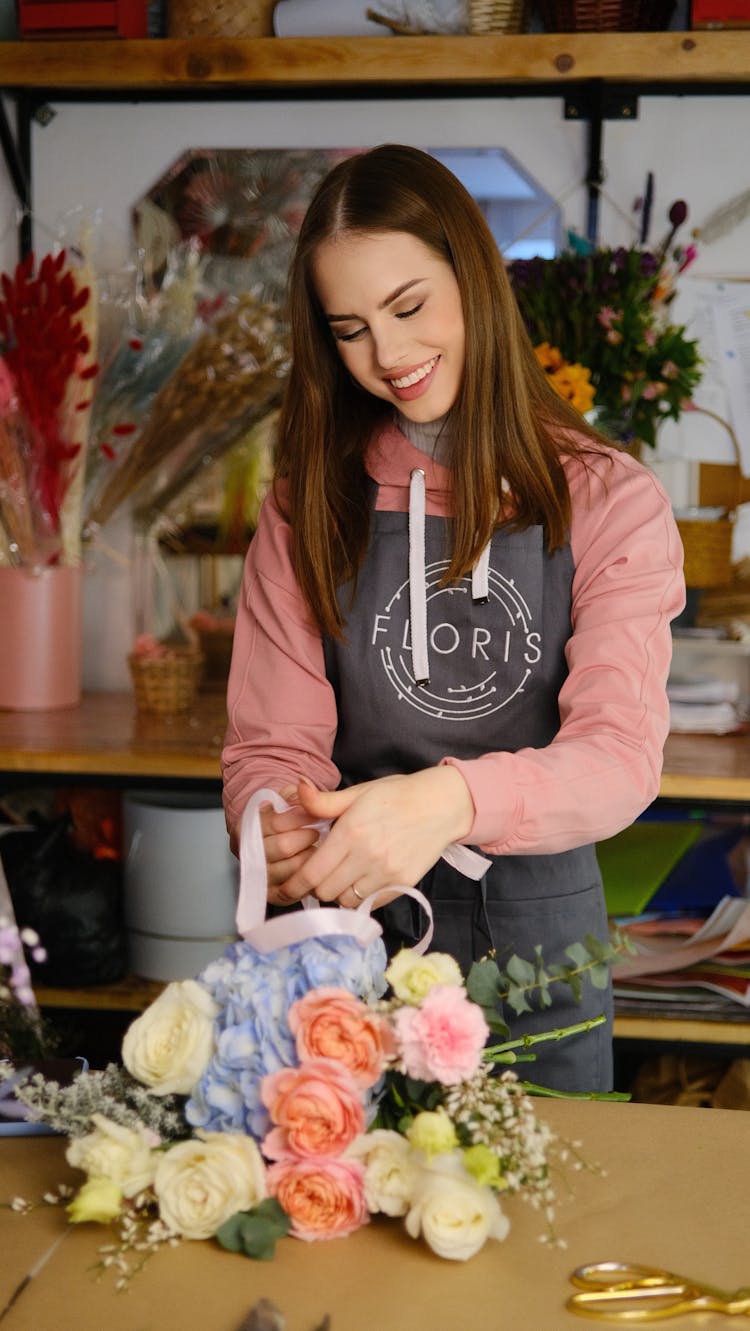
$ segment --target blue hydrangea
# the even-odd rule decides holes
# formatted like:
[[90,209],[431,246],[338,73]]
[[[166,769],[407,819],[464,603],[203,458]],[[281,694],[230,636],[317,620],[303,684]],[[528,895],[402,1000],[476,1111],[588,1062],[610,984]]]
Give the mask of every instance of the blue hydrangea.
[[186,1120],[194,1127],[212,1131],[240,1131],[260,1140],[268,1130],[270,1120],[259,1096],[263,1076],[298,1063],[288,1021],[289,1006],[310,990],[329,985],[340,987],[368,1002],[383,996],[387,987],[384,972],[388,961],[381,938],[363,949],[351,936],[322,936],[264,954],[243,941],[233,944],[197,977],[210,992],[220,1011],[215,1021],[215,1052],[185,1107]]

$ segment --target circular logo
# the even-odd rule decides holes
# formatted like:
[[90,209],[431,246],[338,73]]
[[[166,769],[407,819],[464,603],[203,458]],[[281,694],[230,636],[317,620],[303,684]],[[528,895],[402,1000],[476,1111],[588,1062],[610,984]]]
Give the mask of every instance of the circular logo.
[[471,577],[467,575],[458,585],[440,586],[440,580],[449,564],[445,559],[426,566],[427,630],[430,677],[428,685],[416,685],[412,664],[409,583],[404,581],[382,611],[374,616],[372,644],[379,652],[385,674],[401,700],[430,716],[443,719],[472,721],[506,707],[524,688],[535,664],[541,659],[541,634],[532,629],[531,610],[513,581],[489,568],[489,604],[473,605]]

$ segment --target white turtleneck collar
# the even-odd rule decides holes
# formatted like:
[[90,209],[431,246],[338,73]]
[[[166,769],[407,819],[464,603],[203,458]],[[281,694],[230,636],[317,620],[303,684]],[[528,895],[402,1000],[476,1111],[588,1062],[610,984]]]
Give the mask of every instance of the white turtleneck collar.
[[444,466],[449,465],[453,433],[450,412],[435,420],[426,422],[416,422],[409,419],[400,412],[396,410],[395,417],[398,428],[414,447]]

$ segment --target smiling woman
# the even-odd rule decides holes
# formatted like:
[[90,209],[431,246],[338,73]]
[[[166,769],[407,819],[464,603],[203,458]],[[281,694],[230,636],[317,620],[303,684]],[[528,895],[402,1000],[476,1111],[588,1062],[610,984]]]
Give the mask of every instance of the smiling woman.
[[[290,906],[309,896],[349,908],[388,887],[393,893],[380,912],[389,951],[416,942],[422,931],[413,900],[402,891],[418,884],[433,910],[436,946],[466,967],[489,951],[530,955],[541,944],[546,962],[563,962],[566,948],[588,934],[607,939],[607,918],[593,843],[625,827],[655,797],[668,718],[665,684],[671,647],[669,622],[684,605],[681,552],[669,501],[651,472],[609,446],[550,385],[525,332],[495,240],[475,200],[445,166],[418,149],[390,144],[340,162],[318,186],[302,224],[290,273],[291,375],[281,416],[275,480],[247,558],[228,691],[229,722],[223,758],[225,811],[235,843],[244,806],[259,788],[279,791],[291,807],[260,814],[271,901]],[[611,1035],[607,1022],[585,1038],[543,1048],[539,1080],[563,1090],[607,1090],[611,1079]],[[612,1015],[607,991],[554,1003],[557,1022]],[[547,1013],[524,1013],[518,1031],[532,1034],[550,1021]]]

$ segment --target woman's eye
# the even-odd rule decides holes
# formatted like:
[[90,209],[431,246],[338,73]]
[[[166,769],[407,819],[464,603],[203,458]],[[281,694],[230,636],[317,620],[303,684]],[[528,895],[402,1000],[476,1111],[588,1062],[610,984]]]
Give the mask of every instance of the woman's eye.
[[403,312],[397,313],[396,317],[399,319],[405,319],[414,315],[420,311],[424,302],[421,302],[409,310]]
[[350,333],[335,333],[336,340],[343,342],[350,342],[357,339],[366,331],[364,327],[357,329]]

